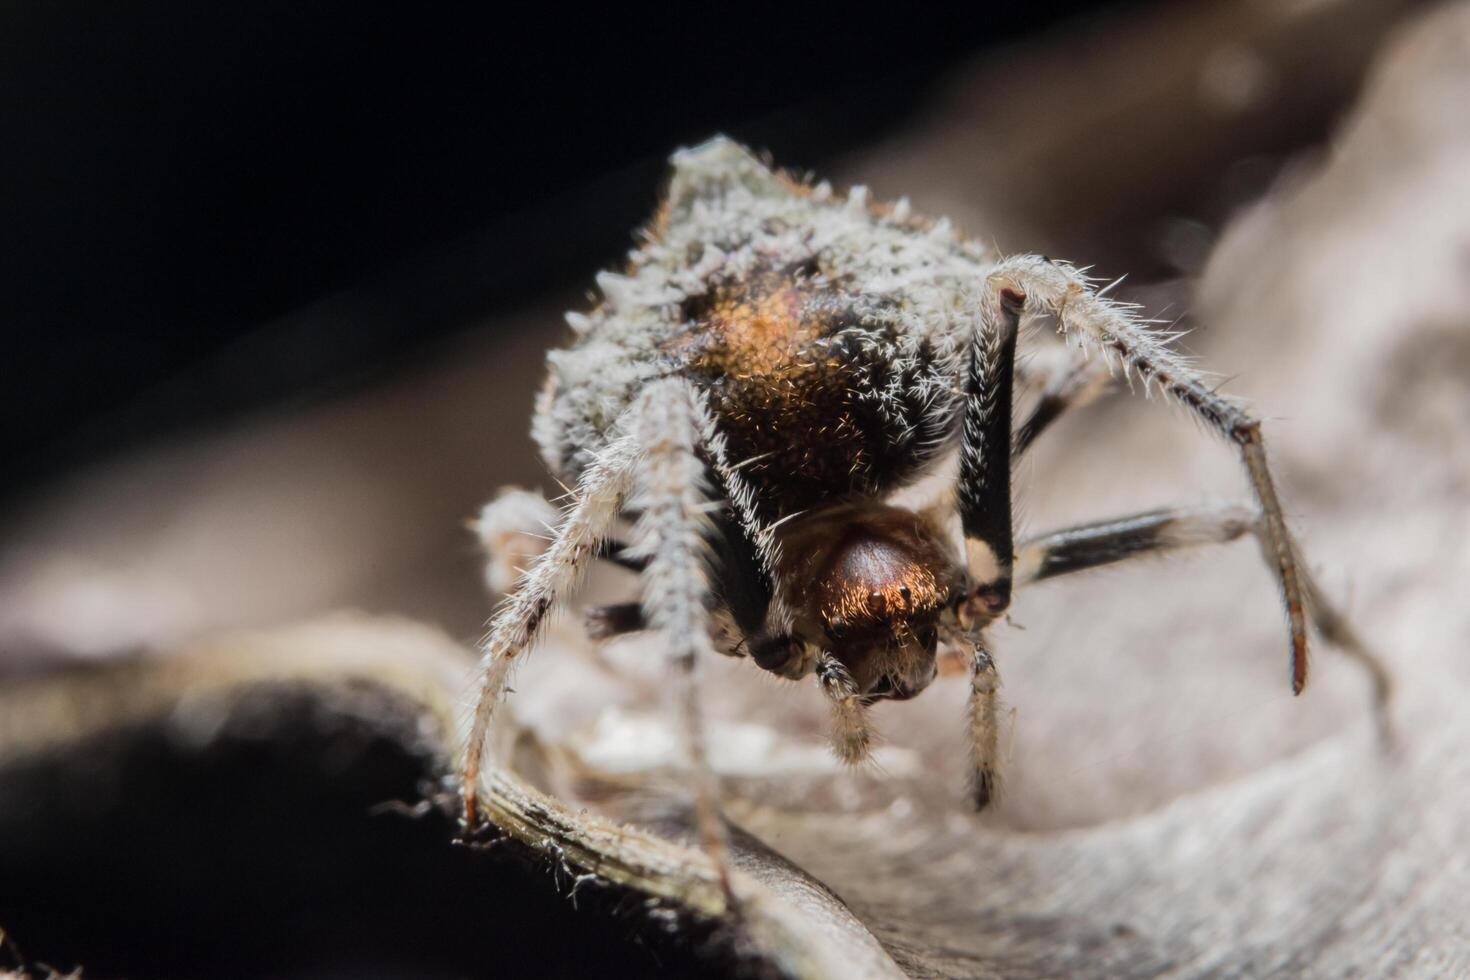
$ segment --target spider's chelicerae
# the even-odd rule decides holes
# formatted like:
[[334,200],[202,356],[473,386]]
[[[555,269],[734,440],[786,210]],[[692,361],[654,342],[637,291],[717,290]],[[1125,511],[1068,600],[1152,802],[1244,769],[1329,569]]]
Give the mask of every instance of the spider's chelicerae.
[[[773,171],[728,138],[675,154],[667,196],[624,272],[598,276],[602,300],[590,313],[569,315],[574,340],[548,356],[550,376],[536,406],[532,432],[552,473],[575,490],[550,543],[497,612],[484,646],[483,679],[462,774],[466,822],[475,824],[484,736],[513,666],[592,561],[603,558],[641,572],[642,601],[592,611],[595,634],[657,629],[682,698],[681,724],[694,773],[701,835],[725,883],[724,840],[693,681],[696,662],[714,650],[749,657],[761,668],[792,680],[813,675],[833,708],[835,751],[847,762],[860,762],[870,750],[869,708],[878,700],[912,698],[932,682],[939,645],[962,651],[972,664],[969,732],[976,806],[985,807],[996,787],[998,678],[985,628],[1005,612],[1015,589],[1048,578],[1148,554],[1254,535],[1279,586],[1290,630],[1290,687],[1300,693],[1307,679],[1307,623],[1371,667],[1382,700],[1387,677],[1313,583],[1283,518],[1256,418],[1227,396],[1126,305],[1109,300],[1071,265],[1036,256],[1001,257],[938,221],[911,214],[906,202],[875,206],[860,187],[843,196]],[[1253,508],[1164,509],[1013,540],[1010,474],[1017,459],[1058,415],[1095,394],[1115,367],[1185,407],[1236,447],[1255,495]],[[1032,315],[1049,319],[1068,341],[1063,359],[1017,360],[1020,323]],[[901,507],[893,495],[957,460],[957,478],[932,500]],[[522,502],[507,497],[488,508],[486,522],[501,521]],[[637,517],[632,542],[613,540],[623,514]],[[1017,400],[1030,406],[1019,426],[1012,419]]]

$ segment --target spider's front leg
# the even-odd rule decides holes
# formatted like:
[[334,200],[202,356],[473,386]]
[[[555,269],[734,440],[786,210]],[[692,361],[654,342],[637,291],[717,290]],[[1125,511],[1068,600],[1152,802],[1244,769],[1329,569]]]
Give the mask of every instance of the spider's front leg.
[[699,659],[712,652],[709,632],[706,534],[711,504],[704,487],[704,467],[697,450],[717,438],[699,394],[683,382],[668,380],[649,386],[617,426],[620,435],[587,471],[574,494],[576,501],[556,531],[556,535],[496,615],[484,648],[481,686],[462,771],[464,819],[471,830],[479,823],[478,796],[485,738],[495,706],[504,695],[514,659],[534,641],[547,616],[574,587],[582,571],[601,555],[629,490],[640,515],[629,559],[642,571],[642,623],[660,632],[670,664],[674,667],[682,734],[696,783],[696,818],[702,843],[729,903],[735,903],[729,875],[727,835],[718,805],[717,785],[709,767],[694,674]]
[[1001,615],[1010,603],[1014,560],[1011,489],[1012,429],[1016,347],[1020,315],[1026,295],[1002,279],[992,275],[982,298],[979,322],[970,344],[965,370],[963,414],[957,498],[964,538],[971,591],[964,607],[965,626],[979,628]]
[[1055,318],[1061,329],[1142,379],[1146,387],[1152,383],[1237,446],[1261,512],[1261,539],[1272,564],[1287,613],[1291,644],[1290,680],[1293,693],[1301,693],[1308,675],[1306,609],[1309,598],[1300,569],[1299,550],[1289,532],[1267,461],[1260,421],[1231,399],[1218,393],[1206,377],[1134,316],[1131,307],[1111,301],[1092,290],[1084,277],[1070,266],[1037,256],[1022,256],[1005,260],[995,274],[1015,283],[1025,294],[1028,308]]
[[972,756],[972,800],[977,810],[982,810],[988,806],[998,789],[999,723],[999,679],[992,656],[983,638],[976,636],[972,656],[969,704],[969,737]]
[[980,319],[970,345],[966,367],[957,501],[965,542],[970,591],[959,610],[960,622],[973,642],[969,729],[973,770],[973,798],[977,808],[985,808],[993,798],[998,784],[998,673],[982,632],[985,626],[1004,613],[1011,599],[1015,558],[1011,493],[1012,429],[1016,346],[1025,294],[1002,276],[991,276],[981,300]]
[[552,543],[545,549],[497,611],[482,647],[481,680],[461,772],[461,790],[465,828],[472,831],[480,822],[478,798],[485,740],[497,704],[505,695],[514,660],[536,640],[549,613],[565,601],[613,527],[631,480],[638,453],[634,436],[623,435],[610,444],[584,474],[575,493],[575,502],[557,527]]
[[714,653],[710,635],[709,535],[713,505],[705,486],[705,465],[698,452],[718,437],[700,394],[686,382],[670,379],[648,386],[635,408],[634,435],[645,457],[638,473],[634,506],[640,513],[631,553],[647,561],[642,574],[642,605],[647,625],[661,634],[666,659],[674,671],[674,684],[682,738],[695,785],[695,817],[703,849],[711,860],[720,885],[732,910],[736,901],[729,872],[727,831],[720,811],[718,783],[708,763],[704,724],[696,684],[696,667]]
[[827,698],[832,712],[833,723],[831,741],[835,754],[847,765],[857,765],[869,757],[873,739],[872,730],[867,720],[865,706],[848,670],[832,653],[824,651],[818,656],[814,672],[820,689]]

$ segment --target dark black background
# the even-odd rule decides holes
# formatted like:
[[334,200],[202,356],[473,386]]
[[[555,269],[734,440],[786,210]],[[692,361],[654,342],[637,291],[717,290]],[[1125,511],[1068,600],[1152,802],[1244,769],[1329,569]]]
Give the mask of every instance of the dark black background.
[[[49,2],[0,7],[0,399],[4,497],[139,443],[269,403],[318,397],[364,380],[479,313],[579,281],[623,251],[653,203],[663,159],[671,148],[724,130],[803,167],[871,142],[913,113],[950,69],[987,46],[1004,43],[1101,4],[1051,2],[874,8],[842,4],[659,4],[628,7],[374,5],[346,0],[275,2]],[[291,312],[333,294],[309,315]]]

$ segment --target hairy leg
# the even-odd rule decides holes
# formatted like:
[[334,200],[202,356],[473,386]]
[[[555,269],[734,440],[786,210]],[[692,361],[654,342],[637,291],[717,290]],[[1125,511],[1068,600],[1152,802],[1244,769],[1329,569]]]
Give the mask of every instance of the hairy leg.
[[650,385],[638,402],[633,432],[645,458],[639,468],[634,506],[641,514],[635,529],[633,553],[648,561],[642,575],[642,603],[648,626],[661,633],[666,658],[673,669],[682,738],[695,784],[695,814],[701,842],[712,863],[728,901],[735,903],[729,872],[727,831],[720,811],[717,782],[708,762],[705,731],[696,682],[697,665],[714,653],[710,635],[708,564],[712,504],[705,485],[705,466],[698,451],[714,428],[699,394],[685,382],[670,380]]
[[1170,338],[1150,330],[1129,307],[1098,295],[1083,275],[1070,266],[1036,256],[1022,256],[1005,260],[992,278],[1009,279],[1027,294],[1027,309],[1054,317],[1062,329],[1122,368],[1130,378],[1136,372],[1146,388],[1156,385],[1166,396],[1185,406],[1213,429],[1236,444],[1261,512],[1261,538],[1280,587],[1290,632],[1290,682],[1294,694],[1303,691],[1308,674],[1305,590],[1296,546],[1288,530],[1267,461],[1260,422],[1235,401],[1218,393],[1205,375],[1167,345]]
[[478,797],[485,739],[496,707],[506,691],[509,675],[517,656],[535,641],[548,615],[574,587],[594,556],[599,544],[613,526],[630,483],[637,455],[635,438],[628,434],[615,439],[586,471],[574,495],[576,501],[559,524],[553,540],[499,607],[482,647],[481,680],[461,772],[462,813],[468,830],[479,825]]
[[530,565],[544,551],[555,534],[557,521],[560,516],[558,509],[539,492],[506,486],[467,524],[478,540],[485,559],[485,583],[492,595],[505,595],[511,591]]
[[1020,315],[1026,296],[1004,279],[993,275],[986,285],[965,365],[963,414],[956,499],[964,537],[972,592],[964,607],[966,625],[978,629],[1003,613],[1009,603],[1014,552],[1011,491],[1012,419],[1016,345]]
[[1040,399],[1020,433],[1013,432],[1013,400],[1017,373],[1016,352],[1021,316],[1028,299],[1022,287],[1002,270],[988,278],[980,309],[980,319],[970,345],[963,384],[965,393],[956,499],[964,537],[971,592],[961,609],[960,621],[972,650],[968,730],[972,768],[972,799],[977,809],[988,807],[998,790],[998,717],[999,677],[982,630],[1008,608],[1012,591],[1015,560],[1011,482],[1013,461],[1070,403],[1082,401],[1095,386],[1085,368],[1059,372],[1048,380]]
[[[794,658],[784,610],[775,596],[774,582],[766,571],[758,542],[759,530],[750,528],[735,507],[727,505],[712,515],[710,559],[718,652],[736,656],[750,656],[760,667],[787,676],[801,676],[799,658]],[[604,639],[649,628],[641,604],[625,602],[596,607],[587,611],[586,624],[590,637]],[[630,570],[642,571],[648,560],[616,541],[608,541],[601,556]],[[723,471],[723,447],[707,443],[702,454],[713,481],[723,491],[730,483],[718,475]],[[739,494],[738,483],[736,493],[723,492],[726,502]]]
[[992,656],[983,637],[977,635],[974,640],[969,701],[969,742],[971,747],[972,779],[972,799],[976,810],[984,810],[996,796],[999,786],[999,722],[998,717],[999,679]]
[[830,653],[824,652],[818,658],[815,671],[819,686],[831,704],[833,719],[831,742],[835,754],[846,764],[855,765],[867,759],[871,749],[872,733],[861,698],[846,667]]

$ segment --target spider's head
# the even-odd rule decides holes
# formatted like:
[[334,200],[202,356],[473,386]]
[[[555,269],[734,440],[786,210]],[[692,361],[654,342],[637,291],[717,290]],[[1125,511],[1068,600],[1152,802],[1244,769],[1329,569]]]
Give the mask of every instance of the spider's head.
[[783,536],[781,577],[799,641],[831,652],[848,670],[859,692],[870,699],[908,699],[923,690],[935,676],[940,617],[954,608],[955,597],[963,594],[964,575],[944,545],[943,535],[927,519],[911,511],[876,503],[832,509],[800,520]]

